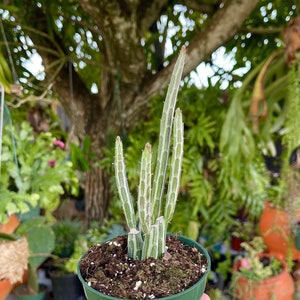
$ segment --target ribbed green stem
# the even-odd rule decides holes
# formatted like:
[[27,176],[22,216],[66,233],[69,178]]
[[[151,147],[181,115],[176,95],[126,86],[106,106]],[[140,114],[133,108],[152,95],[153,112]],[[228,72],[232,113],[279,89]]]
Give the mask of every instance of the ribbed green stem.
[[140,259],[142,255],[143,239],[142,239],[140,231],[136,230],[137,229],[132,228],[128,234],[127,242],[128,252],[129,257],[130,257],[136,260]]
[[158,229],[158,258],[161,258],[163,254],[166,250],[166,223],[163,216],[162,218],[162,216],[157,219]]
[[169,153],[171,136],[171,132],[178,91],[180,84],[183,69],[184,65],[185,53],[186,51],[184,47],[181,51],[173,71],[170,84],[167,93],[166,98],[163,109],[160,125],[160,132],[157,158],[154,177],[152,194],[153,208],[152,222],[154,223],[155,221],[160,215],[162,199],[165,182]]
[[144,242],[142,254],[142,259],[144,259],[148,257],[161,258],[163,254],[166,250],[166,228],[164,219],[162,216],[157,219],[155,224],[151,225],[151,228],[149,234],[144,236]]
[[120,137],[117,137],[115,144],[115,167],[116,183],[124,214],[128,225],[130,229],[132,228],[136,228],[136,221],[133,203],[132,196],[129,189],[126,174],[126,170],[124,160],[123,150],[123,146]]
[[173,216],[175,210],[180,183],[182,163],[183,153],[183,142],[184,144],[183,134],[184,128],[182,120],[182,114],[180,110],[181,109],[177,109],[175,115],[173,131],[173,151],[172,155],[170,172],[168,189],[167,196],[164,213],[165,221],[167,225],[170,222]]
[[150,256],[149,255],[149,253],[152,252],[148,250],[152,247],[151,243],[151,239],[150,234],[151,229],[150,229],[148,234],[144,235],[143,245],[141,259],[145,259]]
[[150,200],[151,194],[151,159],[152,155],[151,148],[151,144],[147,143],[144,150],[142,154],[140,173],[140,179],[138,193],[138,212],[140,224],[142,230],[145,235],[149,234],[150,229],[151,225],[152,207],[151,198]]
[[159,247],[159,226],[157,223],[151,226],[150,237],[150,244],[148,249],[147,256],[148,257],[158,258],[159,255],[158,251]]

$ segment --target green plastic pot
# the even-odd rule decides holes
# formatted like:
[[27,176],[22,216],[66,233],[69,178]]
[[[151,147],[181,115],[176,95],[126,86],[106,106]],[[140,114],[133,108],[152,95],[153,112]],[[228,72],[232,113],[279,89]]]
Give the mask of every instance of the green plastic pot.
[[[208,273],[210,272],[211,264],[210,256],[204,247],[195,241],[189,238],[182,236],[178,236],[179,240],[186,245],[192,247],[196,247],[201,253],[205,255],[208,264],[208,268],[205,274],[201,278],[198,282],[189,288],[181,292],[171,296],[158,299],[173,300],[199,300],[203,294],[205,289],[207,278]],[[82,277],[80,271],[80,261],[78,267],[78,277],[82,284],[87,300],[122,300],[122,298],[118,298],[107,295],[100,292],[90,287],[87,283]]]
[[14,292],[19,300],[45,300],[46,296],[47,286],[43,285],[40,285],[40,292],[36,294],[28,294],[27,287],[26,285],[21,285],[17,287]]

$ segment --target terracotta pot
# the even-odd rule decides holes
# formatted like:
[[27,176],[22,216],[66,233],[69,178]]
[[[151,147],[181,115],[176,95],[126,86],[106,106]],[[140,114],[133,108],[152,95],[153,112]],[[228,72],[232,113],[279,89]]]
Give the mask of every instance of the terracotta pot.
[[[259,281],[252,281],[245,277],[237,276],[237,281],[235,282],[234,289],[235,299],[240,300],[249,300],[253,299],[258,300],[293,300],[295,288],[293,279],[290,274],[287,266],[284,260],[277,256],[272,254],[263,254],[263,256],[267,256],[269,257],[274,256],[281,261],[283,267],[283,271],[278,275]],[[239,265],[239,260],[233,265],[233,274],[238,271]]]
[[20,223],[20,222],[17,216],[13,214],[14,215],[10,215],[8,222],[3,224],[0,224],[0,232],[9,234],[13,233]]
[[[295,244],[292,238],[290,225],[289,222],[289,216],[287,212],[279,207],[273,206],[268,202],[265,202],[265,208],[260,219],[259,226],[261,235],[270,253],[274,253],[283,257],[289,257],[289,255],[292,255],[293,260],[300,260],[300,251],[296,250]],[[295,213],[295,217],[300,220],[300,209]]]
[[19,287],[17,286],[23,285],[27,283],[28,275],[28,270],[24,270],[24,273],[21,281],[16,283],[15,285],[14,283],[14,288]]
[[5,300],[6,298],[10,293],[13,287],[11,283],[7,280],[0,280],[0,300]]

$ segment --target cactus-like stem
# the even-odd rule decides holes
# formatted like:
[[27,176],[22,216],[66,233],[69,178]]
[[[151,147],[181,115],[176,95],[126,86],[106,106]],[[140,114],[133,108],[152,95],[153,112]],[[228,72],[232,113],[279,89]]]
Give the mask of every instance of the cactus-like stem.
[[166,250],[166,223],[163,216],[162,216],[158,218],[157,221],[159,231],[158,234],[158,258],[161,258],[163,254]]
[[127,242],[128,252],[129,257],[130,257],[136,260],[141,258],[142,252],[143,242],[140,231],[139,231],[134,228],[132,228],[128,234]]
[[175,115],[173,131],[173,151],[172,155],[171,164],[167,197],[165,205],[164,215],[166,224],[170,222],[173,216],[175,210],[178,194],[180,183],[182,162],[183,152],[183,142],[184,144],[183,134],[184,128],[182,120],[182,114],[180,109],[177,109]]
[[144,245],[142,257],[144,258],[151,257],[158,258],[158,254],[159,245],[158,247],[159,241],[159,226],[156,222],[155,224],[151,225],[150,233],[149,234],[146,238],[146,242]]
[[149,233],[144,236],[143,246],[142,250],[142,254],[141,259],[145,259],[150,256],[151,251],[148,249],[151,249],[152,246],[151,241],[150,230],[151,232],[152,226],[151,229],[150,228]]
[[154,222],[160,215],[162,198],[166,175],[170,145],[171,136],[171,132],[174,114],[176,103],[177,96],[182,74],[184,63],[186,49],[182,48],[179,56],[174,68],[171,79],[170,85],[169,85],[163,109],[160,125],[160,132],[158,148],[158,152],[155,170],[152,193],[153,209],[152,221]]
[[130,229],[136,228],[136,221],[133,203],[132,196],[130,192],[126,175],[126,171],[123,152],[123,147],[122,142],[119,136],[117,136],[115,144],[115,167],[116,183],[123,210],[126,220],[127,224]]
[[[128,236],[128,256],[134,259],[145,259],[149,257],[161,258],[166,249],[166,228],[174,213],[180,181],[181,170],[183,151],[183,127],[181,110],[177,109],[174,117],[177,96],[184,64],[185,52],[185,48],[183,48],[175,65],[171,79],[163,109],[160,126],[160,132],[154,178],[152,183],[151,165],[152,161],[151,145],[147,143],[143,152],[141,162],[137,207],[138,209],[139,227],[137,228],[136,216],[133,203],[133,198],[129,190],[126,174],[122,143],[120,137],[116,137],[115,150],[115,169],[116,183],[126,221],[130,229]],[[160,216],[167,169],[169,157],[171,137],[173,131],[173,146],[168,189],[164,212],[166,217]]]
[[162,216],[157,219],[155,224],[151,226],[150,233],[147,235],[145,235],[142,254],[142,259],[144,259],[148,257],[161,258],[166,249],[166,228],[164,219]]
[[140,175],[140,179],[138,193],[138,210],[139,220],[142,231],[145,235],[148,235],[150,230],[151,224],[152,209],[151,196],[151,159],[152,155],[151,148],[151,144],[147,143],[143,152],[141,162]]
[[150,244],[148,248],[147,257],[149,257],[158,258],[159,252],[158,254],[159,244],[159,225],[156,223],[151,226],[150,237]]

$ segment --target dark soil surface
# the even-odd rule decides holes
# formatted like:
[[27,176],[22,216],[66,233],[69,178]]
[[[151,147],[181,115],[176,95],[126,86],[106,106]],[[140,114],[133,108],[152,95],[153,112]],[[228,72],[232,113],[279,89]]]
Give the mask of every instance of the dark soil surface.
[[185,246],[174,236],[167,236],[167,251],[162,259],[149,258],[143,261],[133,260],[127,256],[127,236],[122,236],[103,244],[93,246],[82,260],[80,266],[81,274],[91,287],[108,295],[115,297],[127,299],[153,299],[166,297],[180,292],[195,284],[203,275],[207,269],[207,262],[205,256],[199,252],[196,248]]

